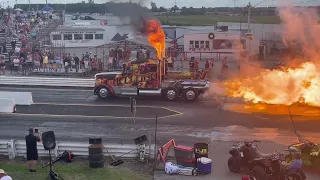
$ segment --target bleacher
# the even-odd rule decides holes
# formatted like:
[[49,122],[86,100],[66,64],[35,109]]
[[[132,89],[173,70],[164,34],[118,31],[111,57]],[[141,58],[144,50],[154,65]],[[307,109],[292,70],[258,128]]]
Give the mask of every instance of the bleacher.
[[[44,21],[38,31],[36,39],[32,39],[31,35],[30,34],[33,31],[31,30],[30,32],[27,36],[27,47],[31,46],[32,48],[33,46],[33,45],[39,42],[40,42],[40,47],[37,48],[41,49],[43,49],[47,46],[50,45],[50,40],[45,41],[47,42],[42,41],[46,38],[50,37],[50,33],[56,29],[62,22],[60,19],[53,19],[55,20]],[[7,40],[6,47],[6,53],[1,53],[0,51],[0,55],[5,55],[4,56],[5,62],[9,62],[9,54],[8,54],[12,49],[11,41],[16,41],[16,45],[19,46],[21,46],[21,39],[18,37],[10,37],[7,29],[6,30],[4,33],[0,33],[0,40],[4,40],[5,39]],[[30,21],[31,20],[27,19],[23,19],[22,22],[23,24],[28,23],[29,25]],[[9,27],[8,27],[7,28],[11,28]]]

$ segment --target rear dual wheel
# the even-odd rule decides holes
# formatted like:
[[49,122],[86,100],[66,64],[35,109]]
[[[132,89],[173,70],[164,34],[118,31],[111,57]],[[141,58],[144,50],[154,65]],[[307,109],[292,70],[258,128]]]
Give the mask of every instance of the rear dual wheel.
[[[168,87],[170,88],[166,88],[163,92],[163,95],[166,100],[171,101],[175,101],[179,98],[180,94],[179,90],[177,88],[173,87]],[[187,101],[192,101],[196,100],[199,95],[199,93],[197,89],[191,88],[187,88],[182,92],[183,98]]]
[[197,89],[191,88],[189,88],[183,91],[183,98],[187,101],[195,101],[199,95],[199,93]]

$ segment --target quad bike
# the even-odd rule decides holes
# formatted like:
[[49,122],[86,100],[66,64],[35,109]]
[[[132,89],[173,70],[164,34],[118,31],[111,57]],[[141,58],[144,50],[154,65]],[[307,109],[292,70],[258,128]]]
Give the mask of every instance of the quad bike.
[[316,168],[320,168],[320,149],[318,145],[314,143],[307,140],[306,141],[302,143],[298,143],[290,145],[286,151],[288,151],[290,153],[285,156],[285,161],[287,162],[291,162],[293,159],[293,154],[297,152],[301,153],[303,162],[303,164],[305,167]]
[[284,155],[281,153],[275,153],[271,156],[267,157],[256,158],[251,165],[250,170],[251,170],[251,174],[257,179],[255,180],[304,180],[307,178],[306,177],[302,169],[293,170],[289,170],[282,168],[282,163],[284,159]]
[[249,168],[254,159],[261,157],[268,157],[272,155],[273,154],[265,154],[261,152],[256,144],[256,143],[261,141],[254,140],[250,142],[243,141],[245,142],[234,142],[229,152],[231,156],[228,160],[228,166],[230,171],[234,173],[238,173],[240,171],[241,167],[245,167]]

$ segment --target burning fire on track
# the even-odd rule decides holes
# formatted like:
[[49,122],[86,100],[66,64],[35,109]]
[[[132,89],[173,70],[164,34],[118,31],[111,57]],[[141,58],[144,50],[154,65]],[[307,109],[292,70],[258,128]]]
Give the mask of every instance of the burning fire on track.
[[[227,90],[227,95],[233,97],[242,98],[246,101],[257,103],[259,103],[290,105],[296,103],[300,103],[320,107],[320,35],[318,32],[320,31],[320,25],[318,25],[319,18],[317,12],[307,9],[298,10],[293,8],[289,9],[280,10],[280,15],[282,19],[284,27],[283,38],[284,44],[288,45],[292,42],[298,42],[301,50],[301,54],[286,60],[289,64],[289,67],[276,70],[264,70],[254,77],[238,78],[227,81],[224,85]],[[299,65],[295,64],[300,61]]]
[[252,103],[257,103],[261,102],[269,104],[279,104],[290,105],[298,102],[303,103],[314,106],[320,106],[320,69],[314,64],[310,62],[307,62],[296,68],[292,68],[280,70],[272,70],[274,71],[266,70],[259,75],[255,77],[243,79],[238,79],[227,82],[225,84],[228,90],[227,95],[234,97],[241,97],[245,99],[243,100],[254,102]]
[[139,26],[139,31],[141,32],[148,37],[148,40],[151,45],[156,49],[157,53],[157,58],[159,59],[163,59],[161,58],[165,57],[165,34],[163,30],[159,21],[151,19],[147,19],[141,18]]

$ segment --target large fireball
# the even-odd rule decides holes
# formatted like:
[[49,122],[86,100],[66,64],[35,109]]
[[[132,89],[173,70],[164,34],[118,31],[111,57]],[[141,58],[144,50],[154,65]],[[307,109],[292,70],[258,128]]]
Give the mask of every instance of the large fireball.
[[[278,70],[263,70],[253,77],[232,79],[224,83],[227,90],[227,94],[232,97],[239,97],[251,102],[256,103],[280,104],[289,105],[296,103],[303,103],[314,106],[320,107],[320,68],[319,64],[320,58],[320,26],[318,25],[319,17],[318,13],[309,9],[284,8],[279,11],[283,22],[283,41],[288,47],[294,45],[293,52],[296,54],[284,60],[289,63],[287,67],[292,67]],[[295,65],[298,61],[300,65]]]

